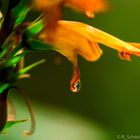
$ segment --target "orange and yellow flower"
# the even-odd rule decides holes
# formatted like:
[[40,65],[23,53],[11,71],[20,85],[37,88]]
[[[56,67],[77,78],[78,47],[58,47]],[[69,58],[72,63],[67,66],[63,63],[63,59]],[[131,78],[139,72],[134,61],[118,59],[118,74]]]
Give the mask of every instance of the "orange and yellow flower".
[[[94,34],[96,30],[90,26],[80,23],[76,22],[64,21],[59,21],[60,17],[61,19],[62,10],[61,10],[63,6],[67,6],[77,11],[85,13],[85,15],[89,17],[89,18],[93,18],[96,11],[97,12],[98,12],[106,10],[107,6],[107,1],[105,0],[53,0],[33,0],[35,8],[41,11],[43,11],[44,15],[44,21],[46,25],[45,29],[40,33],[39,38],[47,43],[54,45],[56,50],[65,56],[73,63],[73,67],[74,71],[73,73],[73,77],[71,81],[71,89],[74,93],[75,92],[79,91],[80,87],[80,73],[77,64],[77,54],[79,54],[89,61],[95,61],[101,56],[102,52],[98,44],[98,42],[105,44],[105,38],[103,43],[103,36],[101,40],[97,40],[101,37],[97,38],[98,34],[102,35],[102,33],[98,32]],[[111,43],[107,45],[111,46]]]
[[107,33],[89,25],[83,23],[72,21],[66,21],[60,20],[62,12],[62,7],[65,6],[71,7],[73,9],[80,12],[85,13],[86,17],[93,18],[95,13],[98,12],[107,10],[108,4],[106,0],[33,0],[34,2],[34,6],[39,10],[43,11],[44,15],[44,24],[46,25],[43,30],[39,33],[38,38],[49,44],[53,45],[56,51],[57,51],[66,57],[73,63],[73,77],[72,77],[70,89],[74,92],[78,92],[80,88],[80,73],[77,62],[77,55],[80,55],[89,61],[95,61],[99,59],[102,54],[102,51],[98,44],[102,44],[118,51],[119,53],[120,58],[125,59],[130,61],[131,60],[130,55],[133,55],[140,56],[140,44],[132,43],[128,43],[117,38]]
[[62,10],[61,10],[63,6],[67,6],[70,7],[75,10],[78,11],[85,13],[89,18],[93,18],[95,13],[96,12],[105,11],[107,8],[107,4],[106,0],[33,0],[34,2],[34,7],[39,10],[43,11],[43,12],[45,16],[45,21],[47,24],[47,28],[50,29],[54,29],[58,20],[59,20],[61,16]]
[[65,0],[66,5],[67,5],[72,8],[78,11],[80,11],[86,14],[89,18],[93,18],[96,11],[97,12],[101,12],[106,10],[108,6],[107,5],[107,1],[105,0],[85,0],[87,1],[83,0]]
[[140,46],[139,44],[129,43],[123,41],[107,33],[89,25],[83,23],[71,21],[63,21],[61,20],[57,22],[57,24],[56,29],[51,32],[53,33],[48,33],[46,28],[43,29],[38,36],[39,39],[44,41],[45,42],[54,46],[55,46],[55,50],[59,52],[70,60],[73,64],[74,71],[72,80],[71,81],[71,90],[74,91],[78,91],[80,79],[80,74],[77,63],[77,55],[80,55],[89,61],[95,61],[99,59],[102,54],[102,50],[100,49],[99,44],[102,44],[118,51],[121,58],[123,59],[130,60],[130,55],[133,55],[140,56]]

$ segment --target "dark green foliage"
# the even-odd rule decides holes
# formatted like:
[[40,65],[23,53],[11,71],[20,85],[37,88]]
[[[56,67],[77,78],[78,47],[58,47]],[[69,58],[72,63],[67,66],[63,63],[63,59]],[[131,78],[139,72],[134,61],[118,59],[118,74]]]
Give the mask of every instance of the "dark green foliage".
[[[32,0],[8,0],[8,6],[5,13],[0,21],[0,132],[12,126],[25,121],[27,120],[15,120],[8,122],[7,121],[7,97],[9,89],[15,86],[17,80],[21,79],[19,78],[24,78],[27,72],[33,68],[45,62],[45,60],[44,59],[36,62],[28,66],[24,67],[24,62],[23,58],[24,58],[26,53],[31,53],[34,51],[44,51],[53,50],[55,49],[51,46],[39,40],[34,39],[38,34],[44,27],[43,19],[41,14],[36,20],[31,22],[32,21],[25,20],[27,15],[32,8],[31,1]],[[0,0],[0,12],[3,5],[3,0]]]
[[15,26],[16,26],[22,23],[24,20],[27,14],[30,10],[31,9],[29,4],[30,2],[30,0],[20,0],[20,3],[13,9],[11,15],[12,13],[12,17],[15,21]]
[[4,94],[0,94],[0,133],[2,131],[6,124],[7,120],[7,100],[8,90],[6,90],[2,93]]
[[54,48],[54,47],[48,44],[47,44],[42,41],[33,39],[29,39],[28,41],[27,39],[28,48],[29,50],[38,51],[44,51],[53,50]]
[[39,21],[34,22],[28,26],[25,32],[25,33],[28,39],[29,38],[33,38],[35,36],[43,29],[44,25],[42,20],[37,20]]
[[0,62],[0,72],[2,69],[6,69],[5,68],[13,66],[18,63],[25,54],[26,53],[22,53],[6,60]]
[[7,122],[4,128],[4,130],[5,130],[19,123],[21,123],[27,121],[27,119],[23,120],[21,120],[11,121]]

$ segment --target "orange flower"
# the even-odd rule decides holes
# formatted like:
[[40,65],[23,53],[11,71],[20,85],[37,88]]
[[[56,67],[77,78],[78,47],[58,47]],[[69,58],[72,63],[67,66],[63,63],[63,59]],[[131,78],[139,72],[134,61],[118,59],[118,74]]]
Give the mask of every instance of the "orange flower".
[[84,12],[89,18],[93,18],[94,17],[94,13],[96,12],[105,11],[107,7],[107,2],[104,0],[65,0],[66,4],[70,7],[71,7],[76,10]]
[[137,48],[140,49],[140,43],[138,43],[128,42],[128,43]]
[[104,11],[107,7],[107,5],[106,0],[33,0],[34,2],[34,7],[37,9],[42,10],[45,15],[45,22],[47,22],[47,28],[50,29],[54,29],[58,20],[60,19],[61,15],[61,9],[63,5],[73,8],[73,9],[78,11],[83,12],[90,18],[93,18],[95,12]]
[[135,55],[140,56],[140,49],[132,46],[133,44],[131,45],[113,36],[98,29],[83,23],[71,21],[58,21],[56,28],[56,30],[51,33],[51,34],[47,32],[47,29],[42,30],[38,36],[38,38],[42,40],[47,43],[51,44],[55,46],[55,50],[59,52],[70,60],[73,64],[74,71],[72,80],[71,81],[71,85],[70,89],[75,92],[79,91],[80,85],[80,73],[78,69],[77,62],[77,56],[78,54],[84,57],[86,60],[91,61],[95,61],[99,59],[102,54],[102,51],[99,46],[98,43],[105,45],[116,50],[120,53],[121,58],[125,59],[130,60],[130,56],[131,54]]

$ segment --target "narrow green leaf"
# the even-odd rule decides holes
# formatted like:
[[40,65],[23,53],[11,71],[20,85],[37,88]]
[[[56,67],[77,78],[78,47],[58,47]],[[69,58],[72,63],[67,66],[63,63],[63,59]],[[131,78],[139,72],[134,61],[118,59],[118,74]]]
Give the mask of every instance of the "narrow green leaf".
[[[15,54],[16,56],[16,54],[20,49],[24,48],[28,49],[24,52],[37,51],[46,51],[51,50],[55,50],[57,49],[53,47],[53,46],[43,42],[43,41],[32,39],[28,39],[27,41],[23,42],[22,42],[10,53],[10,57],[13,57]],[[2,58],[1,55],[0,53],[0,58]]]
[[[0,28],[1,28],[3,22],[3,18],[0,19]],[[1,14],[1,13],[0,13]],[[1,16],[1,15],[0,15]]]
[[45,62],[47,60],[43,59],[41,60],[36,62],[22,69],[18,72],[14,74],[13,75],[14,78],[17,78],[23,75],[28,72],[28,71],[41,64]]
[[38,34],[43,28],[44,27],[43,20],[41,19],[36,22],[30,23],[32,24],[28,26],[25,32],[25,33],[27,37],[27,38],[31,38]]
[[0,62],[0,70],[1,70],[7,67],[14,66],[14,64],[18,63],[25,54],[26,53],[22,53],[18,55],[17,55],[6,60]]
[[33,39],[28,39],[30,40],[27,40],[28,45],[28,49],[35,51],[43,51],[54,50],[55,48],[51,45],[47,44],[42,41]]
[[9,83],[5,83],[1,85],[0,86],[0,94],[4,92],[3,91],[10,87],[12,85]]
[[18,53],[18,51],[19,51],[24,47],[22,42],[16,46],[12,51],[9,56],[10,57],[12,57]]
[[28,120],[29,119],[23,119],[25,120],[21,120],[9,121],[7,122],[4,128],[4,130],[9,128],[17,124],[22,123]]
[[30,0],[21,0],[19,4],[12,10],[12,16],[15,20],[15,24],[16,26],[22,23],[25,18],[27,14],[30,10],[31,9],[29,5]]
[[0,61],[8,51],[13,47],[14,43],[15,42],[11,42],[10,40],[12,36],[12,33],[5,41],[2,45],[1,47],[2,49],[0,55]]

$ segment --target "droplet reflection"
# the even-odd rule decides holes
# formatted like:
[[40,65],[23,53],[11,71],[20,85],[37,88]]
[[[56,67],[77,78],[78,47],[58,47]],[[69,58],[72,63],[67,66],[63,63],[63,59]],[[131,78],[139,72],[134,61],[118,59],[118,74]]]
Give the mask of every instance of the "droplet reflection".
[[70,83],[70,90],[75,93],[78,93],[80,91],[81,87],[80,74],[80,72],[77,66],[75,67],[74,67],[73,71],[73,75],[72,79]]

